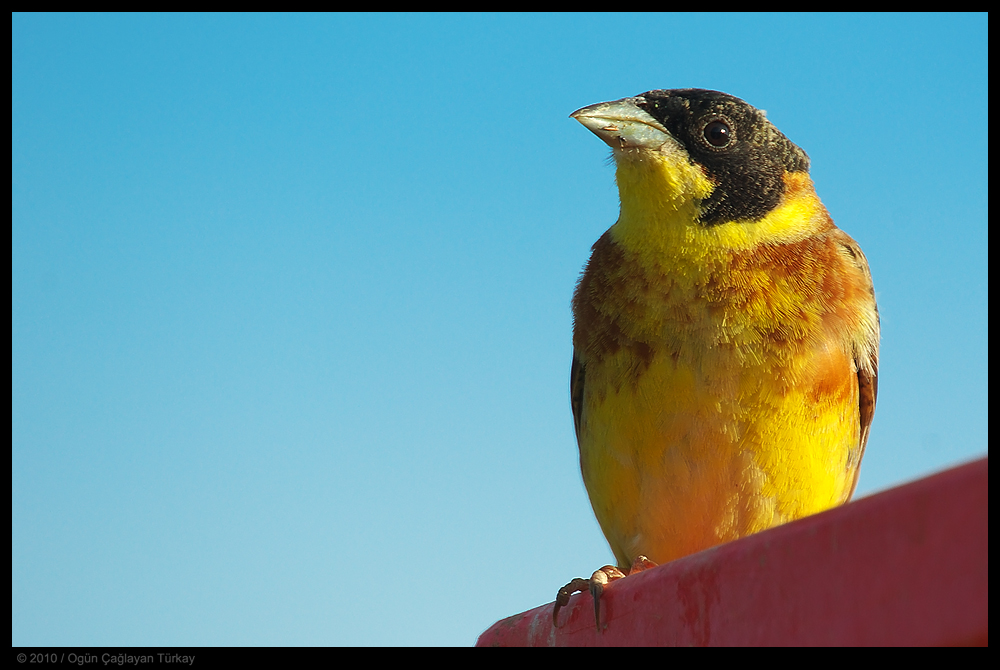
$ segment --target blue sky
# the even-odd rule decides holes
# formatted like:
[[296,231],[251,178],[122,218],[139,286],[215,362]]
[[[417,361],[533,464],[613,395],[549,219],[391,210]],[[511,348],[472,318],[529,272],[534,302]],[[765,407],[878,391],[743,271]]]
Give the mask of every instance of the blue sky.
[[579,107],[659,88],[710,87],[745,98],[809,153],[818,192],[838,224],[861,243],[872,268],[883,325],[879,402],[858,489],[862,496],[988,453],[988,377],[988,18],[981,15],[294,15],[12,15],[12,644],[19,645],[471,644],[493,621],[552,600],[559,585],[614,560],[593,517],[580,477],[568,398],[572,290],[592,244],[618,215],[608,147],[567,115]]

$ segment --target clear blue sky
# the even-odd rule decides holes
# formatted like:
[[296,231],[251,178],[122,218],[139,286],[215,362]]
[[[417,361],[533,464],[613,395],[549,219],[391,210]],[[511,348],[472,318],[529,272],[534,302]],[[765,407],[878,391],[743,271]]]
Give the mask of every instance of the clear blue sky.
[[568,396],[572,290],[592,244],[618,215],[607,146],[567,115],[579,107],[659,88],[710,87],[745,98],[811,155],[816,188],[838,224],[861,243],[872,268],[883,325],[879,402],[860,482],[860,496],[984,455],[988,449],[988,19],[986,15],[714,15],[122,16],[12,15],[12,643],[18,645],[471,644],[493,621],[552,600],[559,585],[613,560],[594,518],[580,478]]

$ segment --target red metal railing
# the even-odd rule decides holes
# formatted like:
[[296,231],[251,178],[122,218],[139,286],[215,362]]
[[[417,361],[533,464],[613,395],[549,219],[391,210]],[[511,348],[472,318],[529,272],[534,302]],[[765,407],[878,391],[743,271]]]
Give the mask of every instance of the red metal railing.
[[988,645],[988,457],[858,501],[842,507],[695,554],[610,584],[602,597],[602,631],[596,632],[591,595],[577,594],[559,614],[559,628],[552,627],[552,603],[497,622],[480,636],[476,646],[800,645]]

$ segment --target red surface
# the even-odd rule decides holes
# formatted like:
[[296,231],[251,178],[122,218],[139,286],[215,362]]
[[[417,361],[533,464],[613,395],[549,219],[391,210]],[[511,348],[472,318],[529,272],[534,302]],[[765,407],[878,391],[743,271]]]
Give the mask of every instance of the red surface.
[[480,636],[476,646],[794,645],[988,645],[988,458],[983,459],[765,532],[695,554],[612,583],[602,597],[602,632],[596,632],[591,595],[578,593],[559,614],[559,628],[552,627],[552,603],[497,622]]

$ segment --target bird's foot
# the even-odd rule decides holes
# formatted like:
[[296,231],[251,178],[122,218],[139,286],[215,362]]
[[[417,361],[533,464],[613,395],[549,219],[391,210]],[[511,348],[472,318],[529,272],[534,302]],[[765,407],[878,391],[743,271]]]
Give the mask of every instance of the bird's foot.
[[558,591],[553,611],[553,626],[558,628],[558,614],[561,608],[569,603],[570,597],[577,592],[590,591],[593,600],[595,613],[595,622],[599,633],[600,631],[600,599],[606,585],[611,582],[640,572],[657,565],[644,556],[638,556],[633,562],[627,575],[621,570],[615,566],[607,565],[594,572],[590,579],[576,578]]

